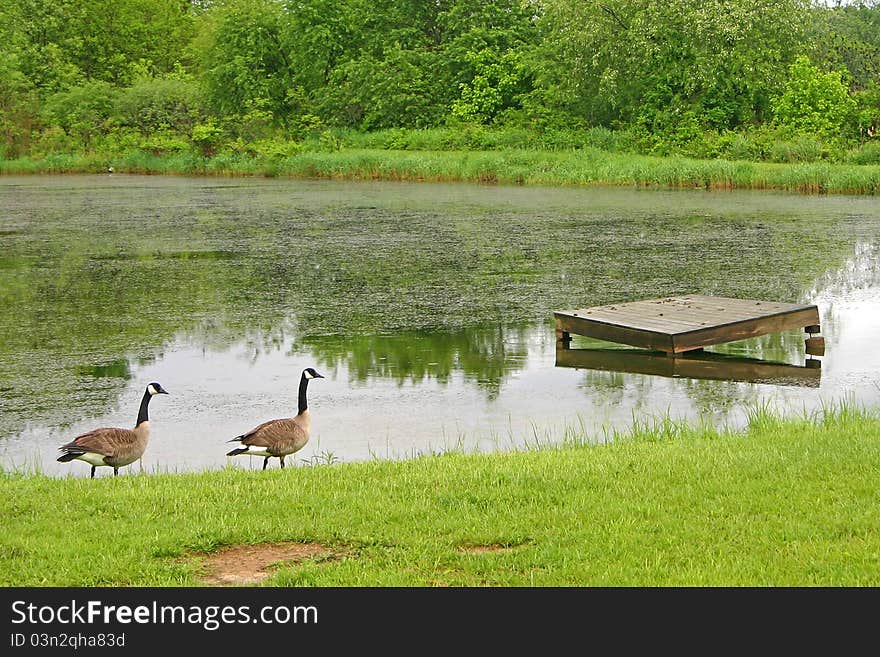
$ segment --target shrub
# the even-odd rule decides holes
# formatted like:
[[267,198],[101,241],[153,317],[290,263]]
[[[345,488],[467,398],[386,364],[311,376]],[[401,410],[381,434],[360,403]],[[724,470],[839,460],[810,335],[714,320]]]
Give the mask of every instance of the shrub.
[[771,144],[768,155],[768,159],[773,162],[780,163],[813,162],[826,158],[829,154],[822,142],[815,138],[804,136],[791,141],[777,141]]
[[729,131],[724,131],[715,136],[710,156],[734,160],[759,161],[763,156],[763,147],[759,140],[750,135]]
[[192,131],[191,138],[194,144],[200,149],[202,154],[206,156],[210,156],[216,153],[222,142],[224,131],[215,123],[213,118],[209,117],[205,122],[194,125]]
[[53,95],[47,100],[44,111],[44,116],[49,123],[60,127],[69,135],[78,139],[83,147],[90,147],[94,138],[100,134],[109,132],[116,123],[115,119],[118,90],[108,83],[100,81],[94,81]]
[[852,151],[846,157],[847,162],[854,164],[865,165],[880,165],[880,142],[875,141],[864,144],[859,148]]
[[172,130],[182,134],[189,134],[195,124],[202,116],[202,109],[195,83],[177,78],[156,78],[143,80],[121,92],[118,101],[118,110],[121,123],[135,128],[143,134],[148,136],[157,131]]
[[840,137],[848,124],[852,122],[856,102],[849,96],[848,88],[843,79],[843,73],[838,71],[823,73],[804,56],[799,56],[789,69],[789,79],[782,94],[773,101],[773,109],[776,123],[796,134],[815,135],[828,139]]
[[245,150],[248,154],[259,157],[272,160],[278,160],[293,156],[302,151],[302,146],[295,142],[279,138],[259,140],[248,144]]

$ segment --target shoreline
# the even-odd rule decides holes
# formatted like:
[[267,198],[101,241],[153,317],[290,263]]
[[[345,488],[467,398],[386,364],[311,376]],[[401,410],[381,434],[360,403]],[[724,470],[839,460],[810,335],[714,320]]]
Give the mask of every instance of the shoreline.
[[[621,586],[800,586],[877,586],[878,506],[874,474],[880,466],[880,416],[874,411],[841,404],[822,413],[785,418],[756,409],[744,431],[729,431],[691,423],[647,422],[607,444],[585,444],[579,436],[561,445],[495,454],[446,453],[401,461],[376,461],[255,471],[227,469],[199,473],[66,479],[0,474],[3,523],[0,580],[4,586],[188,586],[220,583],[211,563],[229,551],[287,546],[291,551],[310,549],[316,558],[294,558],[258,575],[263,586]],[[96,570],[81,556],[101,553],[103,568]],[[115,526],[114,532],[94,531],[96,526]]]
[[795,192],[810,195],[832,194],[873,196],[880,192],[880,165],[831,164],[822,162],[785,164],[717,159],[711,160],[619,154],[589,148],[569,151],[506,150],[500,151],[414,151],[366,149],[345,149],[337,151],[306,151],[285,157],[263,157],[239,154],[222,154],[210,157],[190,153],[155,155],[138,151],[124,154],[52,155],[36,159],[0,160],[0,175],[83,174],[106,173],[110,167],[119,174],[251,177],[369,181],[456,182],[487,184],[559,186],[620,186],[644,188],[722,191],[737,189]]

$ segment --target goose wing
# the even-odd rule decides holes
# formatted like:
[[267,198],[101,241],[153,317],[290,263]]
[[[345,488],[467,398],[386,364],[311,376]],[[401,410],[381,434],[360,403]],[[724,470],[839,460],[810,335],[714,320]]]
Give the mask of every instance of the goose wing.
[[99,428],[80,435],[59,448],[67,453],[95,453],[107,456],[111,456],[120,450],[130,447],[136,440],[136,435],[132,430],[119,428]]
[[233,440],[249,446],[272,448],[293,440],[305,433],[295,418],[273,419],[263,423]]

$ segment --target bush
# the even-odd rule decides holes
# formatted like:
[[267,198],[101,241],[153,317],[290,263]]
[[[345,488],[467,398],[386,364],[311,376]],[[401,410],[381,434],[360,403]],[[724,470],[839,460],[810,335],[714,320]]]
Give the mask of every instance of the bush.
[[764,152],[762,143],[753,136],[731,131],[724,131],[707,140],[711,145],[706,157],[717,157],[731,160],[760,161],[763,157]]
[[843,73],[838,71],[827,73],[823,73],[804,56],[799,56],[788,71],[790,76],[784,91],[772,104],[776,122],[794,134],[815,135],[829,139],[841,137],[846,127],[852,123],[855,110],[855,101],[850,97],[848,88],[843,79]]
[[77,138],[83,147],[89,148],[97,135],[109,133],[116,125],[116,110],[118,90],[108,83],[100,81],[94,81],[53,95],[47,100],[44,111],[44,118],[52,125],[60,127],[69,135]]
[[192,147],[189,141],[183,136],[174,132],[168,131],[162,131],[142,138],[139,143],[139,147],[144,150],[158,156],[182,153],[190,151]]
[[193,126],[191,138],[194,144],[200,149],[202,154],[206,156],[210,156],[216,153],[222,142],[224,133],[220,127],[216,125],[212,117],[209,117],[204,123],[200,123]]
[[225,151],[237,154],[245,154],[252,157],[263,158],[271,160],[280,160],[297,154],[303,150],[302,145],[295,142],[279,138],[273,138],[247,142],[239,138],[226,146]]
[[859,148],[849,153],[846,158],[846,161],[852,164],[867,165],[880,165],[880,142],[875,141],[866,143]]
[[182,134],[189,134],[195,124],[203,115],[202,109],[195,83],[175,78],[164,79],[158,78],[143,80],[120,93],[118,104],[119,119],[122,124],[133,127],[146,136],[155,132],[172,130]]
[[803,136],[791,141],[777,141],[771,144],[768,155],[770,161],[778,163],[792,163],[813,162],[825,159],[829,156],[829,152],[821,141],[811,137]]

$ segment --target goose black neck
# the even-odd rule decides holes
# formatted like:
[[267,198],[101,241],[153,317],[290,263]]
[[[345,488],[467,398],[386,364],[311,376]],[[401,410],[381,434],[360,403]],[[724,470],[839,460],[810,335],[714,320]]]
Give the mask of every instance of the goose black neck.
[[145,390],[144,395],[141,401],[137,422],[135,426],[139,426],[140,424],[149,420],[148,415],[148,407],[151,396],[149,390]]
[[303,374],[299,385],[298,408],[298,413],[301,414],[308,409],[307,402],[307,388],[309,379]]

